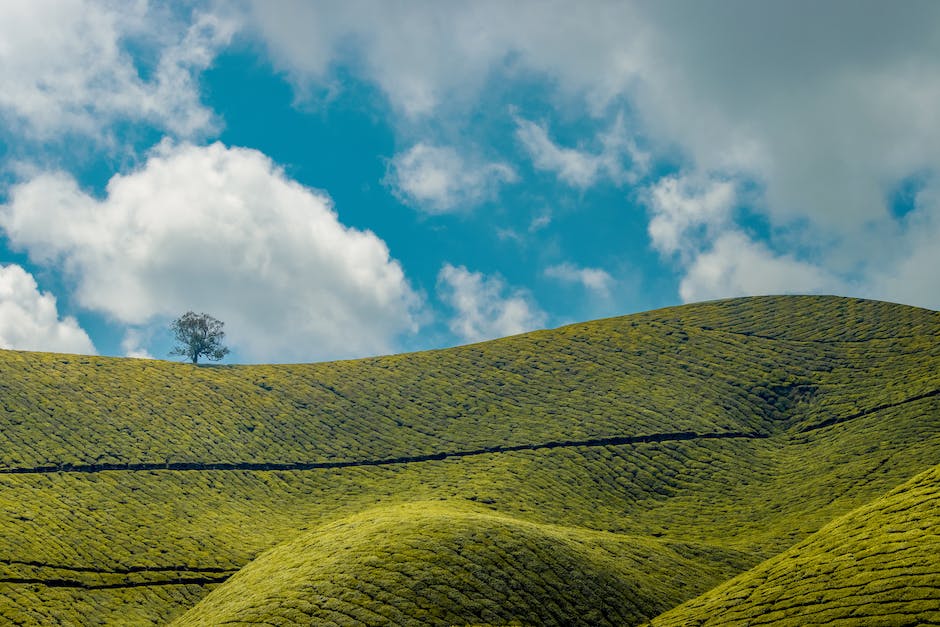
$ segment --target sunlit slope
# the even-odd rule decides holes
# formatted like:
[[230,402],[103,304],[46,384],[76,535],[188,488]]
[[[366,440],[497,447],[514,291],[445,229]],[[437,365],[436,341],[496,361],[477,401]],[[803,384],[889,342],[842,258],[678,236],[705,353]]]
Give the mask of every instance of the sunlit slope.
[[940,466],[935,466],[882,497],[832,522],[802,542],[741,575],[652,621],[652,625],[876,625],[940,625]]
[[[264,552],[367,512],[446,505],[446,511],[491,513],[495,523],[624,535],[623,557],[637,537],[674,553],[682,572],[664,571],[662,586],[649,589],[642,568],[605,571],[625,591],[641,591],[618,615],[650,618],[771,557],[928,467],[940,459],[940,314],[897,305],[828,297],[767,297],[693,305],[583,324],[455,349],[329,364],[203,368],[164,362],[0,352],[0,622],[163,623],[182,614],[212,589]],[[565,552],[585,572],[597,573],[590,553]],[[527,526],[544,546],[562,536]],[[434,543],[457,542],[437,524]]]
[[[737,300],[682,307],[577,325],[453,349],[362,360],[307,365],[201,368],[168,362],[6,352],[0,358],[0,387],[4,409],[0,432],[0,468],[64,464],[160,462],[308,462],[418,455],[456,449],[630,434],[774,430],[784,418],[810,424],[937,389],[940,376],[930,361],[912,357],[936,350],[940,314],[886,303],[819,297],[782,297]],[[802,400],[813,400],[798,412],[788,411]],[[753,330],[761,319],[767,320],[763,335]],[[878,380],[877,390],[858,384]]]
[[[289,623],[331,625],[364,624],[437,624],[506,623],[587,625],[635,623],[665,607],[703,570],[685,545],[674,547],[660,540],[543,524],[535,524],[474,508],[431,502],[371,509],[303,534],[273,549],[244,568],[179,620],[178,625],[212,625],[238,623]],[[713,578],[721,573],[707,572]]]

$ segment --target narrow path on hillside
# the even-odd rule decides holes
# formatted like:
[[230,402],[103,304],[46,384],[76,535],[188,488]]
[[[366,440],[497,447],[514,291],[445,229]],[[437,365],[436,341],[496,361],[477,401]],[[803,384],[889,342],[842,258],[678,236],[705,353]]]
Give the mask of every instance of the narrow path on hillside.
[[880,405],[844,416],[837,416],[815,424],[807,425],[800,429],[798,433],[803,433],[821,429],[837,424],[849,421],[892,408],[934,397],[940,395],[940,388],[895,402]]
[[[494,446],[460,451],[450,451],[386,458],[313,462],[188,462],[110,463],[76,464],[67,463],[28,467],[0,467],[0,474],[95,473],[112,471],[137,472],[164,471],[299,471],[407,464],[512,452],[581,447],[601,447],[694,440],[741,439],[768,439],[772,434],[757,432],[713,432],[699,433],[686,431],[630,436],[616,436],[578,440],[567,440],[515,445]],[[940,388],[895,402],[879,405],[844,416],[837,416],[801,428],[795,433],[806,433],[849,421],[902,405],[940,396]]]
[[[407,464],[503,453],[583,447],[601,447],[698,440],[751,439],[766,439],[772,435],[758,432],[712,432],[700,433],[684,431],[631,436],[622,436],[487,447],[475,449],[390,458],[325,462],[303,462],[271,463],[255,462],[225,463],[173,462],[168,463],[53,465],[25,468],[0,468],[0,474],[79,473],[92,473],[110,471],[293,471]],[[238,570],[231,568],[185,566],[135,566],[104,569],[29,561],[0,559],[0,564],[31,567],[39,570],[30,576],[0,577],[0,584],[39,585],[56,588],[77,588],[87,590],[100,590],[163,586],[194,585],[202,586],[221,584]],[[805,426],[800,432],[814,431],[906,404],[940,396],[940,388],[891,403],[883,404],[844,416],[834,417],[813,425]],[[165,575],[159,579],[128,581],[107,581],[107,577],[148,574]],[[81,575],[101,576],[105,581],[83,581]],[[41,576],[43,570],[63,571],[50,576]]]
[[540,443],[485,447],[471,450],[443,452],[388,458],[323,462],[175,462],[122,464],[118,463],[83,464],[64,464],[16,468],[0,468],[0,474],[41,474],[66,472],[73,473],[91,473],[111,471],[127,471],[134,472],[167,470],[176,471],[295,471],[406,464],[511,452],[579,447],[600,447],[678,441],[728,439],[762,439],[770,436],[756,432],[673,432],[646,435],[609,437],[580,440],[553,441]]
[[[909,335],[888,336],[857,339],[799,339],[782,336],[763,334],[751,331],[741,331],[718,327],[698,325],[696,328],[703,331],[734,335],[749,338],[754,338],[782,342],[809,344],[830,344],[834,345],[843,344],[864,344],[870,342],[874,342],[932,338],[940,340],[940,336],[928,333]],[[677,331],[684,327],[676,326]]]
[[108,575],[118,575],[142,573],[168,573],[231,574],[239,569],[235,567],[201,567],[181,565],[153,566],[141,566],[119,567],[108,569],[48,563],[33,561],[9,559],[0,559],[0,564],[14,566],[28,566],[43,569],[61,570],[79,573],[86,573]]
[[[36,570],[28,576],[0,576],[0,584],[29,585],[40,585],[56,588],[78,588],[88,590],[101,590],[158,586],[183,585],[210,585],[224,582],[237,571],[238,567],[201,567],[182,565],[117,567],[109,569],[21,560],[0,559],[0,565],[11,566],[25,566]],[[131,575],[149,575],[156,575],[160,578],[129,580],[124,577]],[[83,576],[99,576],[99,581],[82,580]],[[119,578],[108,582],[108,578]]]
[[221,584],[231,576],[227,574],[214,577],[183,577],[165,580],[130,582],[113,582],[96,584],[70,579],[55,578],[51,579],[33,578],[0,578],[0,584],[41,585],[56,588],[79,588],[89,590],[100,590],[177,585],[198,585]]

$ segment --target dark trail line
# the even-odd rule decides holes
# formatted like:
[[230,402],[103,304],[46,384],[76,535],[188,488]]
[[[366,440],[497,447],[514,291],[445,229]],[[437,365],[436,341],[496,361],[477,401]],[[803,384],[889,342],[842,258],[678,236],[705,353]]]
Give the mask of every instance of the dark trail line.
[[827,419],[819,423],[806,426],[799,430],[799,434],[820,429],[862,417],[895,407],[940,395],[940,389],[939,389],[910,397],[897,402],[880,405],[867,409],[845,416],[839,416]]
[[442,452],[403,457],[325,462],[173,462],[128,464],[112,463],[90,464],[65,464],[16,468],[0,468],[0,474],[45,474],[65,472],[72,473],[93,473],[109,471],[123,471],[138,472],[167,470],[176,471],[297,471],[406,464],[511,452],[578,447],[598,447],[704,439],[760,439],[770,437],[766,434],[754,432],[714,432],[706,433],[684,432],[675,432],[634,436],[621,436],[581,440],[553,441],[543,443],[497,446],[461,451]]
[[62,570],[80,573],[88,573],[106,575],[119,575],[141,573],[197,573],[220,574],[232,574],[237,571],[237,567],[224,568],[220,567],[201,567],[180,565],[176,566],[141,566],[119,567],[111,569],[107,569],[70,565],[43,563],[45,562],[8,559],[0,559],[0,564],[14,566],[28,566],[43,569]]
[[[496,446],[460,451],[448,451],[409,456],[373,459],[324,462],[158,462],[127,464],[115,463],[81,464],[62,464],[31,467],[0,467],[0,474],[93,473],[111,471],[140,472],[168,470],[175,471],[298,471],[407,464],[512,452],[580,447],[599,447],[705,439],[764,439],[772,436],[758,432],[734,432],[676,432],[629,436],[617,436],[579,440],[552,441],[540,443]],[[809,432],[852,420],[895,407],[940,395],[940,388],[892,403],[883,404],[848,415],[834,417],[799,429],[798,433]]]
[[101,590],[172,585],[205,585],[223,583],[230,575],[215,577],[184,577],[172,579],[144,582],[120,582],[97,584],[92,584],[76,580],[66,579],[16,578],[0,578],[0,584],[39,585],[57,588],[79,588],[89,590]]

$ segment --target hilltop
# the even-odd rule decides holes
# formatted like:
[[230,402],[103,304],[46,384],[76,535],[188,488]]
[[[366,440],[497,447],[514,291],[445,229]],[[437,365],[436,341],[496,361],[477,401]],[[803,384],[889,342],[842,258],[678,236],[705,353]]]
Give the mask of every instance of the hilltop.
[[[859,508],[873,507],[894,522],[890,490],[920,490],[902,539],[912,546],[936,531],[935,493],[940,445],[940,313],[900,305],[834,297],[756,297],[682,306],[438,351],[320,364],[204,368],[170,362],[0,351],[0,621],[16,624],[217,624],[225,621],[342,624],[635,624],[650,620],[698,621],[743,595],[755,598],[753,612],[785,611],[764,592],[769,578],[789,577],[808,582],[803,594],[828,598],[833,579],[807,579],[793,550],[825,566],[858,549],[840,530]],[[914,600],[892,593],[891,577],[905,577],[905,552],[897,568],[868,580],[863,563],[856,578],[879,582],[894,613],[940,623],[940,594]],[[937,590],[940,566],[930,553],[910,552],[919,586]],[[896,545],[874,526],[865,533],[874,554]]]

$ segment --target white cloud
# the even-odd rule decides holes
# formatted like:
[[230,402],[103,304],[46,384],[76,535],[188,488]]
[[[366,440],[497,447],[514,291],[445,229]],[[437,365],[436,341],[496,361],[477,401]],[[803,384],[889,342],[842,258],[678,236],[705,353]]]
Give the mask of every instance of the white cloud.
[[935,36],[940,4],[928,2],[912,3],[903,11],[885,11],[876,3],[830,2],[813,7],[812,20],[797,5],[729,2],[714,6],[659,3],[646,5],[645,21],[666,36],[650,39],[648,66],[658,71],[648,74],[634,101],[653,134],[677,142],[700,169],[746,173],[766,185],[766,208],[775,221],[785,221],[793,217],[806,218],[822,228],[845,231],[886,215],[884,196],[886,186],[922,167],[934,167],[940,159],[940,121],[928,112],[940,108],[940,41]]
[[512,228],[497,227],[496,232],[498,239],[505,241],[510,240],[522,245],[526,245],[530,243],[530,238],[526,237],[541,231],[547,227],[552,223],[553,217],[550,211],[547,210],[533,217],[524,231],[517,230]]
[[[751,183],[759,190],[750,209],[768,216],[772,229],[803,224],[807,240],[833,241],[834,250],[824,262],[837,270],[865,264],[872,251],[865,233],[896,229],[884,198],[893,185],[914,173],[939,173],[940,144],[940,38],[936,37],[940,3],[927,1],[906,2],[904,10],[886,11],[882,3],[839,0],[812,5],[735,1],[717,3],[596,1],[589,3],[481,0],[473,3],[412,2],[403,6],[354,0],[337,5],[256,0],[252,5],[255,30],[268,46],[275,63],[298,82],[330,82],[332,68],[344,63],[360,78],[373,82],[410,121],[434,115],[459,119],[478,104],[489,82],[495,80],[511,95],[508,80],[542,78],[562,96],[551,101],[599,120],[609,115],[613,104],[624,104],[649,150],[688,170],[708,172]],[[546,126],[525,122],[519,128],[537,163],[576,186],[587,187],[602,175],[597,149],[586,150],[580,141],[564,148],[551,140]],[[655,228],[665,249],[677,246],[669,231],[683,226],[663,218]],[[917,274],[906,273],[913,293]]]
[[603,297],[609,296],[611,286],[614,282],[613,277],[603,269],[595,268],[579,267],[570,263],[563,263],[547,267],[544,271],[545,276],[556,279],[563,282],[580,284],[585,288]]
[[545,126],[517,117],[516,137],[521,142],[537,169],[556,173],[560,180],[573,187],[586,188],[592,186],[604,175],[616,183],[633,182],[647,168],[648,155],[640,151],[626,132],[622,114],[607,132],[599,136],[600,150],[596,152],[580,149],[562,147],[552,141]]
[[935,180],[917,195],[914,211],[906,216],[901,233],[887,241],[883,238],[872,246],[879,250],[890,250],[893,254],[886,260],[883,255],[875,257],[867,270],[871,277],[861,292],[863,296],[904,303],[940,310],[940,224],[940,181]]
[[537,232],[547,227],[551,224],[553,218],[551,211],[545,211],[531,220],[527,229],[530,234]]
[[[541,76],[566,95],[583,96],[589,116],[601,116],[615,99],[625,99],[643,135],[659,153],[680,153],[692,169],[746,175],[766,186],[767,210],[777,221],[804,217],[825,228],[856,226],[886,215],[883,199],[885,187],[921,168],[936,169],[940,150],[940,41],[933,28],[940,20],[940,3],[912,2],[902,11],[886,11],[877,3],[834,1],[813,7],[811,20],[800,4],[733,1],[714,6],[707,3],[626,3],[613,0],[587,3],[483,0],[471,3],[412,2],[402,6],[353,0],[339,4],[254,0],[251,22],[277,64],[298,81],[329,82],[331,69],[344,62],[360,76],[378,85],[394,106],[411,117],[445,112],[463,114],[478,102],[488,79]],[[572,181],[590,181],[593,167],[563,150],[551,157]],[[533,143],[552,153],[543,127],[525,129]]]
[[684,302],[692,302],[737,296],[792,293],[838,293],[844,290],[844,285],[837,279],[818,266],[797,259],[790,255],[778,255],[759,242],[754,242],[739,231],[729,231],[720,235],[708,250],[700,254],[691,262],[680,284],[680,296]]
[[[622,73],[633,66],[632,51],[639,36],[623,37],[624,26],[635,23],[633,9],[623,3],[593,3],[580,5],[558,0],[509,2],[490,0],[466,3],[445,3],[428,0],[394,4],[355,0],[329,4],[290,0],[273,3],[266,0],[253,0],[250,20],[277,65],[291,76],[302,92],[307,83],[330,83],[334,64],[346,62],[355,66],[359,75],[379,85],[394,107],[410,118],[427,115],[458,102],[473,102],[495,68],[521,68],[564,76],[563,86],[570,83],[579,88],[589,87],[598,108],[619,90]],[[608,78],[598,84],[596,78],[606,74]]]
[[[858,238],[857,247],[864,253],[860,256],[845,247],[815,246],[817,258],[809,260],[803,255],[772,250],[770,246],[752,239],[736,227],[729,214],[736,194],[732,182],[694,177],[664,177],[648,190],[647,201],[653,215],[649,228],[653,246],[665,254],[677,253],[681,270],[680,295],[685,302],[746,295],[786,293],[832,293],[899,302],[935,309],[940,308],[940,278],[936,271],[940,262],[940,185],[934,178],[917,194],[914,210],[897,223],[889,226],[880,225]],[[783,240],[792,239],[784,230]],[[797,235],[797,243],[805,236]]]
[[466,267],[444,264],[438,275],[438,293],[442,301],[453,309],[455,314],[450,323],[450,330],[465,341],[474,342],[521,333],[544,326],[547,318],[524,290],[509,288],[500,277],[486,277],[483,273],[469,271]]
[[140,329],[130,328],[126,331],[121,343],[121,347],[126,357],[144,359],[153,359],[154,357],[144,346],[147,340],[147,334]]
[[516,133],[517,137],[522,143],[532,159],[534,164],[537,169],[555,172],[562,181],[570,185],[583,188],[591,186],[595,181],[598,175],[599,166],[597,157],[575,149],[559,147],[549,138],[545,128],[530,121],[519,119]]
[[[235,21],[221,15],[196,11],[188,23],[172,16],[170,11],[142,0],[130,2],[104,2],[88,0],[8,0],[0,4],[0,112],[10,128],[33,138],[46,139],[68,131],[96,137],[106,136],[108,124],[122,120],[145,121],[184,137],[207,131],[213,126],[213,115],[201,103],[196,75],[210,64],[217,50],[228,42],[236,28]],[[144,73],[137,68],[142,59],[153,68]],[[136,48],[136,57],[129,52],[129,42]]]
[[513,169],[504,163],[473,163],[464,158],[453,147],[441,147],[418,143],[407,151],[396,155],[391,162],[388,180],[401,200],[427,213],[439,214],[467,209],[482,202],[495,198],[501,185],[517,181],[517,176]]
[[342,226],[327,197],[290,180],[266,156],[254,150],[226,147],[218,143],[204,147],[164,143],[156,149],[140,170],[111,178],[105,198],[98,200],[81,191],[70,176],[59,173],[42,174],[12,188],[8,205],[0,206],[0,225],[13,245],[26,250],[35,262],[62,267],[75,283],[76,302],[129,325],[144,325],[192,310],[208,312],[226,323],[227,337],[245,358],[260,360],[294,360],[361,355],[392,350],[398,334],[415,330],[414,310],[419,304],[398,262],[390,258],[386,244],[373,233]]
[[89,337],[73,317],[59,318],[56,298],[48,292],[40,292],[33,276],[17,265],[0,265],[0,348],[22,350],[88,354],[96,354],[95,349]]
[[755,241],[735,226],[732,213],[737,194],[733,181],[696,174],[665,176],[644,190],[645,202],[651,214],[648,230],[652,246],[666,257],[675,255],[683,275],[680,281],[679,294],[684,302],[763,294],[837,292],[846,290],[848,285],[816,263],[809,263],[789,254],[778,254],[763,243]]
[[652,215],[647,229],[654,248],[667,255],[683,252],[687,254],[691,248],[697,248],[702,239],[713,235],[717,229],[727,226],[731,218],[731,211],[736,197],[734,185],[728,181],[716,180],[693,176],[666,176],[650,186],[646,195],[646,203]]

